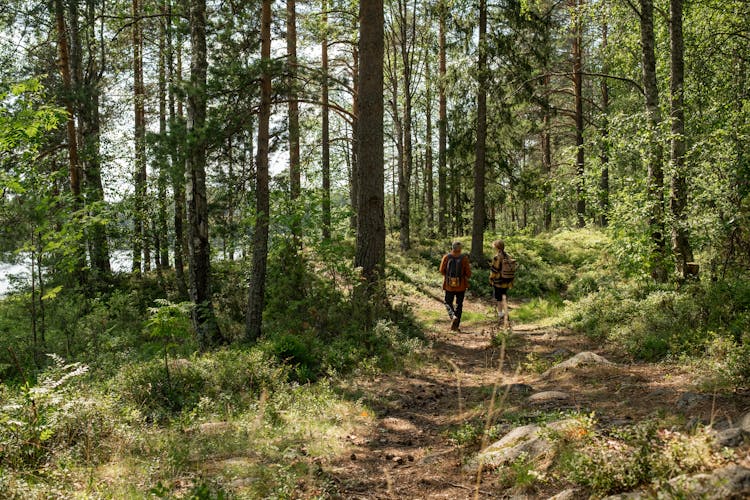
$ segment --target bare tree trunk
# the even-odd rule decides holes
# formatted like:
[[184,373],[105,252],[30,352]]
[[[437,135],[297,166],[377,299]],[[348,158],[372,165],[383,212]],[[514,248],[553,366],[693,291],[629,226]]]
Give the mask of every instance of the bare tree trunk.
[[[297,50],[296,5],[296,0],[286,0],[287,15],[286,24],[286,34],[288,77],[287,83],[289,91],[288,113],[289,127],[289,155],[290,187],[290,198],[295,207],[301,193],[300,144],[299,106],[297,92],[297,73],[298,69]],[[301,248],[302,229],[301,222],[297,221],[296,216],[292,226],[292,232],[296,248]]]
[[684,85],[684,50],[683,27],[683,0],[670,0],[671,77],[670,81],[671,105],[671,159],[673,173],[671,183],[670,207],[672,214],[672,248],[676,258],[676,272],[685,278],[687,269],[687,263],[693,261],[693,256],[689,238],[686,210],[688,201],[687,170],[685,158],[686,147],[685,140]]
[[552,175],[551,136],[551,107],[548,94],[550,79],[549,75],[544,76],[544,96],[542,101],[543,127],[541,140],[542,154],[542,162],[544,177],[544,181],[543,222],[545,231],[550,231],[552,227],[552,215],[551,192]]
[[412,99],[413,95],[412,82],[412,72],[414,45],[415,11],[410,17],[407,0],[398,0],[400,40],[400,50],[402,62],[402,72],[404,87],[403,93],[404,97],[403,124],[403,160],[400,164],[399,181],[400,248],[404,251],[410,249],[410,227],[411,223],[410,190],[411,177],[414,170],[413,165],[412,130]]
[[[184,224],[186,211],[185,200],[185,160],[183,156],[184,144],[180,144],[175,141],[171,151],[171,169],[174,204],[173,224],[174,228],[174,238],[173,247],[176,285],[180,299],[185,300],[189,298],[189,293],[184,272],[185,245]],[[170,0],[164,0],[166,4],[167,16],[167,72],[168,88],[169,128],[170,136],[174,137],[178,121],[182,124],[182,101],[179,99],[179,110],[175,110],[175,87],[181,84],[181,49],[178,47],[177,68],[175,72],[172,20],[173,7]]]
[[373,0],[360,3],[360,32],[359,49],[360,57],[359,108],[361,115],[367,120],[359,120],[358,142],[359,182],[358,220],[355,265],[362,269],[363,276],[371,286],[367,287],[367,296],[385,298],[384,280],[385,256],[384,185],[383,120],[383,66],[384,44],[384,16],[382,0]]
[[470,258],[475,265],[484,266],[484,234],[486,214],[485,200],[486,148],[487,114],[487,48],[486,44],[487,22],[487,0],[480,0],[479,9],[478,77],[479,83],[477,97],[477,117],[474,174],[474,195],[472,233],[472,244]]
[[163,17],[159,21],[158,103],[159,107],[159,136],[160,140],[157,159],[158,165],[158,226],[155,235],[155,243],[159,248],[157,269],[169,269],[169,252],[167,218],[167,179],[169,175],[169,166],[166,149],[167,142],[166,77],[166,18],[167,10],[163,4],[161,8]]
[[[101,173],[101,154],[100,150],[101,124],[99,106],[101,73],[104,66],[104,51],[100,50],[102,44],[97,44],[96,29],[96,23],[97,15],[94,0],[86,0],[87,37],[87,61],[84,82],[83,98],[79,101],[80,111],[80,125],[82,141],[82,153],[83,175],[85,197],[89,205],[104,203],[104,194]],[[106,225],[102,223],[93,223],[90,230],[89,237],[91,249],[91,267],[99,276],[111,273]]]
[[358,48],[355,43],[353,48],[352,91],[352,131],[351,170],[350,193],[352,212],[350,220],[350,228],[356,232],[357,222],[359,191],[359,175],[358,144],[359,122],[359,106],[358,102],[359,82],[359,57]]
[[134,109],[134,147],[135,155],[134,184],[135,188],[134,201],[133,268],[134,273],[138,274],[143,270],[147,272],[150,268],[150,255],[146,236],[149,232],[146,222],[146,190],[145,113],[144,106],[145,94],[143,81],[142,38],[142,31],[140,19],[142,14],[139,0],[132,0],[132,22],[133,64],[134,85],[133,89]]
[[322,159],[321,163],[322,173],[322,236],[325,241],[331,238],[331,199],[330,176],[330,126],[329,113],[328,54],[328,40],[327,1],[323,0],[322,5],[323,15],[322,19],[323,27],[323,36],[321,49],[322,67],[322,93],[321,97],[322,105]]
[[[73,211],[77,212],[82,206],[80,165],[78,151],[78,140],[75,119],[75,112],[73,92],[73,80],[71,75],[70,54],[68,40],[68,31],[65,19],[65,12],[62,0],[55,0],[54,9],[58,41],[58,62],[62,78],[65,96],[64,103],[68,115],[66,123],[67,143],[69,162],[69,179],[71,192],[73,200]],[[74,273],[80,285],[85,281],[84,269],[85,265],[85,255],[83,246],[77,241],[76,256],[77,263]]]
[[573,77],[575,101],[576,155],[576,169],[577,177],[576,184],[577,202],[576,207],[578,227],[585,227],[586,204],[585,193],[585,165],[584,161],[585,155],[583,138],[584,128],[583,103],[582,45],[583,25],[582,13],[583,0],[574,0],[575,9],[572,14],[574,16],[573,23]]
[[[600,196],[600,225],[605,228],[608,224],[609,200],[609,114],[609,90],[607,78],[602,78],[601,83],[601,96],[602,118],[601,135],[602,149],[600,157],[601,165],[601,173],[599,190]],[[604,21],[602,35],[602,51],[606,53],[608,42],[608,25],[606,20]],[[605,63],[603,70],[604,75],[608,73],[608,67]]]
[[429,60],[426,66],[426,83],[427,87],[426,96],[426,132],[425,169],[425,201],[427,220],[427,235],[431,237],[435,234],[434,194],[433,159],[433,149],[432,145],[433,137],[432,109],[431,74]]
[[439,87],[439,105],[438,128],[439,139],[438,150],[438,235],[443,238],[447,236],[448,199],[447,184],[447,109],[446,86],[446,27],[447,7],[444,0],[440,0],[439,23],[439,73],[438,77]]
[[206,82],[207,68],[206,25],[206,0],[191,0],[190,5],[191,64],[190,71],[190,87],[187,94],[187,121],[188,143],[186,160],[187,202],[188,211],[190,287],[190,295],[194,305],[192,313],[193,324],[198,336],[199,347],[204,350],[225,342],[214,314],[210,278],[210,243],[206,183],[206,147],[205,128],[207,108]]
[[640,27],[641,35],[643,80],[650,137],[647,154],[648,170],[648,183],[649,205],[652,248],[651,264],[652,268],[652,276],[656,281],[663,282],[667,279],[666,260],[666,250],[664,220],[664,195],[663,150],[658,135],[658,129],[661,119],[656,71],[655,42],[653,19],[653,0],[640,0],[641,8],[641,18]]
[[265,291],[267,267],[270,206],[269,197],[269,123],[270,119],[272,86],[270,70],[267,65],[271,56],[271,0],[263,0],[261,15],[261,60],[266,64],[261,75],[261,99],[259,111],[258,138],[256,168],[256,224],[253,240],[253,262],[249,287],[249,294],[246,327],[246,336],[249,341],[255,341],[260,337],[262,330],[262,315],[265,303]]

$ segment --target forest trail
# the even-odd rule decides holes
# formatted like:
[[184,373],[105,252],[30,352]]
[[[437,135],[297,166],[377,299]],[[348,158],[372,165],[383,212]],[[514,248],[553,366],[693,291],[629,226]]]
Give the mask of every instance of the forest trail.
[[[349,446],[345,454],[326,467],[345,499],[474,499],[478,476],[463,465],[479,450],[478,437],[461,444],[462,432],[482,432],[494,386],[499,386],[494,424],[500,424],[499,432],[489,444],[509,431],[545,414],[556,415],[572,412],[596,415],[597,425],[608,427],[633,423],[658,413],[679,414],[705,422],[732,422],[747,406],[746,398],[710,398],[689,392],[689,375],[667,365],[633,364],[584,337],[565,330],[541,327],[533,324],[513,324],[502,361],[500,348],[491,338],[503,330],[493,320],[492,302],[467,295],[461,333],[451,332],[443,305],[437,297],[410,298],[418,318],[432,318],[433,325],[424,331],[433,344],[425,362],[399,373],[385,374],[360,384],[359,389],[377,416],[373,424],[346,438]],[[485,472],[479,487],[479,498],[549,498],[560,491],[559,485],[511,496],[502,474]],[[584,351],[591,351],[610,359],[614,364],[586,366],[547,376],[541,375],[544,369]],[[553,391],[563,394],[548,394],[537,401],[531,395]],[[519,303],[511,301],[511,319]]]

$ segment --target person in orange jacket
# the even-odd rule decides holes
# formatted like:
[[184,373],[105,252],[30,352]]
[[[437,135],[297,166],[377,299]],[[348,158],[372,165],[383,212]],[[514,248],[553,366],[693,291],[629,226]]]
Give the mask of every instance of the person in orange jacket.
[[444,278],[442,287],[445,292],[445,297],[444,301],[451,323],[451,330],[455,331],[459,330],[465,293],[469,286],[469,278],[471,275],[471,268],[468,256],[462,253],[462,245],[458,240],[452,243],[452,251],[443,256],[439,269]]

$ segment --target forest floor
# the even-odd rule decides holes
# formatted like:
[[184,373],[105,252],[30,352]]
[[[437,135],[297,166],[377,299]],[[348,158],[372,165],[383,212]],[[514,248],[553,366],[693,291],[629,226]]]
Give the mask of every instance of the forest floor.
[[[492,302],[467,295],[460,333],[450,331],[448,319],[439,295],[407,298],[419,319],[426,325],[425,334],[432,342],[431,349],[423,362],[400,373],[384,374],[372,379],[355,381],[347,390],[361,395],[377,417],[346,438],[348,446],[345,453],[324,467],[345,499],[387,499],[548,498],[573,485],[560,479],[538,482],[531,487],[519,490],[499,471],[484,471],[480,480],[464,464],[480,450],[481,437],[494,389],[499,386],[492,424],[501,426],[494,439],[544,413],[563,418],[567,414],[594,414],[598,426],[628,425],[655,416],[673,416],[683,422],[691,421],[727,428],[750,407],[749,395],[710,396],[694,393],[694,376],[684,366],[668,364],[633,363],[622,355],[570,331],[531,324],[512,324],[511,333],[506,335],[505,352],[492,338],[503,331],[493,317]],[[546,377],[541,374],[551,366],[583,351],[591,351],[613,361],[611,365],[587,366]],[[567,394],[567,398],[532,401],[528,395],[545,391],[558,391]],[[514,386],[529,391],[511,391],[503,398],[505,384],[525,384],[531,387]],[[571,498],[589,498],[582,489]],[[511,318],[519,303],[511,301]],[[475,439],[461,439],[473,431]],[[747,458],[747,447],[737,453]]]

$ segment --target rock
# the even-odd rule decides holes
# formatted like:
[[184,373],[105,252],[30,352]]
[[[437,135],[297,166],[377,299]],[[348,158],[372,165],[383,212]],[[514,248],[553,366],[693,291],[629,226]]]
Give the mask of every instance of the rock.
[[505,393],[506,391],[510,394],[528,394],[534,391],[533,387],[527,384],[519,383],[515,383],[511,384],[506,384],[499,387],[499,393]]
[[567,489],[547,499],[550,500],[573,500],[576,496],[579,491],[576,489]]
[[545,391],[534,394],[529,397],[529,402],[533,404],[542,404],[550,402],[559,401],[564,401],[570,399],[570,395],[567,393],[559,391]]
[[744,431],[740,428],[730,428],[722,431],[716,431],[715,436],[716,444],[722,447],[727,447],[732,448],[741,446],[744,442]]
[[740,417],[738,427],[742,429],[746,433],[750,434],[750,412],[749,412],[744,415]]
[[545,427],[533,424],[515,428],[498,441],[489,446],[466,464],[468,470],[477,470],[480,464],[488,468],[496,468],[516,460],[521,454],[525,454],[529,460],[533,460],[551,451],[553,447],[552,443],[544,437],[544,429],[559,430],[569,426],[579,425],[575,419],[567,419],[549,424]]
[[749,498],[750,494],[750,469],[733,464],[715,470],[710,473],[699,474],[690,476],[679,476],[669,481],[670,486],[682,497],[689,498],[698,498],[712,500],[723,500]]
[[712,396],[707,394],[703,394],[691,392],[684,392],[680,397],[677,402],[677,407],[681,409],[690,409],[700,404],[708,402],[712,400]]
[[572,357],[552,367],[542,374],[542,378],[547,378],[572,369],[584,366],[607,365],[613,365],[613,363],[601,356],[589,351],[585,351],[579,353]]

